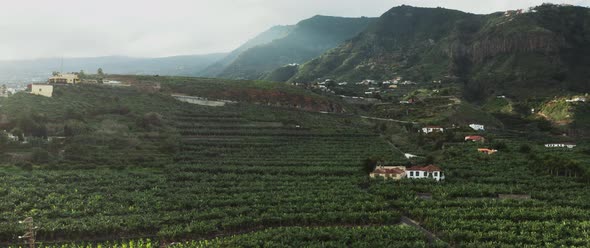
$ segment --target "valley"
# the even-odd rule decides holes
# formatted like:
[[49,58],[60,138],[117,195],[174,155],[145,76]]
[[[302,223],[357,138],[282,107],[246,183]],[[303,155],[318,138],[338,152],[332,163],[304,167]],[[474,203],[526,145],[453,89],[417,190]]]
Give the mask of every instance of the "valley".
[[14,93],[3,86],[0,99],[0,247],[86,248],[113,247],[143,248],[154,247],[188,248],[219,247],[590,247],[590,114],[587,48],[590,43],[590,12],[587,7],[545,4],[525,10],[475,14],[450,9],[397,6],[378,17],[347,18],[318,15],[292,25],[274,26],[228,53],[148,59],[110,57],[69,60],[73,73],[52,72],[48,60],[10,64],[43,78]]

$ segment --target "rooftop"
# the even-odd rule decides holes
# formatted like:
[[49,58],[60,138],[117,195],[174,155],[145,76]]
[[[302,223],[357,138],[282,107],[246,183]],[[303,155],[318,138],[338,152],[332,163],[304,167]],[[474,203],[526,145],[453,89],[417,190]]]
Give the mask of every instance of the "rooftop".
[[409,171],[421,171],[432,172],[437,171],[441,171],[443,170],[439,167],[435,165],[429,165],[427,166],[414,166],[407,169]]

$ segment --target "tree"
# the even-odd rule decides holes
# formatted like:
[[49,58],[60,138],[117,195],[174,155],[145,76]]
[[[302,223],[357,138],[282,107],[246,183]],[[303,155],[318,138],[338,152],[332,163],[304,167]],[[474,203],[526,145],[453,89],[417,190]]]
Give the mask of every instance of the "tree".
[[53,71],[52,74],[54,76],[58,76],[60,73],[57,71]]
[[103,82],[104,77],[104,73],[102,68],[98,68],[97,73],[98,77],[97,82],[98,80],[98,83],[102,84]]
[[374,171],[379,162],[379,159],[373,158],[368,158],[363,161],[363,169],[366,173],[370,173],[370,172]]
[[78,74],[79,79],[83,79],[87,76],[86,75],[84,71],[85,70],[80,70],[80,72]]
[[35,163],[46,163],[50,162],[51,158],[51,157],[50,153],[46,150],[41,148],[33,148],[32,153],[32,161]]

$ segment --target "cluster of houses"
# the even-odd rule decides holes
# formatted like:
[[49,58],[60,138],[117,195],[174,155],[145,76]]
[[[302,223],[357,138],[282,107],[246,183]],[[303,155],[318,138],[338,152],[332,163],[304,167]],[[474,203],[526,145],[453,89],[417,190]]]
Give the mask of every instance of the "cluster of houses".
[[3,84],[0,89],[0,97],[7,97],[16,94],[17,92],[25,90],[26,89],[22,88],[7,87],[6,84]]
[[[420,132],[425,133],[423,134],[437,133],[441,133],[445,131],[445,128],[440,126],[436,126],[430,125],[431,126],[426,126],[422,128],[421,128]],[[485,131],[485,125],[479,124],[469,124],[468,126],[475,131]]]
[[379,177],[387,179],[400,180],[405,178],[410,179],[432,179],[438,181],[444,180],[445,176],[441,168],[437,166],[433,165],[428,165],[426,166],[414,166],[410,167],[400,166],[377,166],[374,171],[368,175],[372,178],[377,178]]
[[63,74],[59,73],[59,74],[53,76],[48,79],[48,83],[44,84],[30,84],[28,87],[31,94],[44,96],[47,97],[52,97],[54,85],[59,84],[77,84],[81,82],[81,81],[78,75],[73,73]]
[[572,149],[576,147],[576,144],[567,142],[563,142],[565,143],[548,143],[544,145],[547,148],[565,148]]
[[585,102],[586,102],[586,98],[584,97],[577,96],[579,97],[574,97],[570,99],[567,99],[566,102],[570,103]]

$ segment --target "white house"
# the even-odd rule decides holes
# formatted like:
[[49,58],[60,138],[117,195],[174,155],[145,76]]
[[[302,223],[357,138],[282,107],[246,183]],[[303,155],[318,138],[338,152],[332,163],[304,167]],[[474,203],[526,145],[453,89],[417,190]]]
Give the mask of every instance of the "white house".
[[576,144],[570,143],[549,143],[544,145],[546,146],[544,147],[549,148],[565,148],[572,149],[576,147]]
[[566,100],[566,102],[570,103],[577,102],[585,102],[586,100],[585,98],[581,97],[574,97],[574,98]]
[[480,124],[470,124],[469,127],[476,131],[485,131],[485,126]]
[[58,74],[58,75],[50,77],[48,81],[53,84],[75,84],[80,83],[80,79],[79,79],[78,75],[74,74]]
[[10,141],[18,141],[19,139],[19,137],[11,133],[6,131],[5,129],[3,132]]
[[404,155],[406,158],[407,159],[415,158],[419,156],[408,153],[405,153]]
[[399,180],[406,177],[406,167],[404,166],[377,166],[375,170],[371,173],[369,175],[371,178],[382,177],[386,179],[390,179]]
[[444,132],[444,128],[439,126],[426,126],[428,127],[424,127],[420,130],[424,133],[427,134],[435,132]]
[[433,165],[430,165],[426,166],[414,166],[406,169],[406,177],[410,179],[421,179],[426,178],[435,179],[436,181],[440,181],[445,179],[445,176],[442,170],[442,169],[437,166]]
[[31,87],[31,94],[44,96],[47,97],[52,97],[53,89],[53,85],[43,84],[32,84]]

